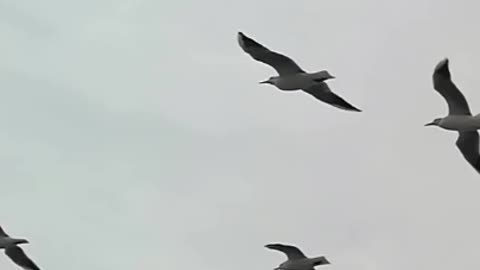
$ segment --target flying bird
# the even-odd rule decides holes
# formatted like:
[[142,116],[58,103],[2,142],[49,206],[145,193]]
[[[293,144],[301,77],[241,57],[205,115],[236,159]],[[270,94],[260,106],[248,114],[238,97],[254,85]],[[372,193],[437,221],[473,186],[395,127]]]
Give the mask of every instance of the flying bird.
[[480,129],[480,114],[472,116],[469,106],[464,96],[452,81],[451,74],[449,68],[449,62],[448,58],[445,58],[436,65],[433,75],[433,84],[434,88],[446,101],[448,105],[448,115],[442,118],[437,118],[424,126],[438,126],[444,129],[456,131],[460,134],[455,144],[469,164],[475,168],[478,173],[480,173],[479,136],[477,130]]
[[287,260],[279,265],[275,270],[314,270],[315,265],[316,266],[330,264],[330,262],[323,256],[311,258],[306,257],[301,250],[294,246],[276,243],[272,244],[268,244],[264,246],[269,249],[276,250],[282,252],[287,256]]
[[335,77],[325,70],[313,73],[307,73],[296,64],[293,60],[286,56],[270,50],[247,36],[241,32],[238,32],[237,39],[241,48],[254,59],[270,66],[276,70],[279,76],[274,76],[266,80],[259,83],[264,84],[271,84],[284,91],[291,91],[302,90],[308,93],[317,99],[338,108],[350,111],[355,111],[360,112],[361,110],[355,107],[346,101],[341,97],[332,92],[326,82],[329,79],[334,79]]
[[26,239],[14,238],[7,235],[0,226],[0,249],[4,249],[7,256],[16,264],[21,267],[25,270],[41,270],[32,260],[28,258],[24,251],[17,245],[21,244],[25,244],[30,243]]

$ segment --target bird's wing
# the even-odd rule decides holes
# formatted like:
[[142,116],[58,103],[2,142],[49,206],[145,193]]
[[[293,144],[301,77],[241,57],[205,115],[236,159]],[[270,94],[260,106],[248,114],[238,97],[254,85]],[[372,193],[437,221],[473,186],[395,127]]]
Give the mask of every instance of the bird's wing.
[[446,101],[448,105],[449,111],[449,115],[471,115],[470,109],[466,100],[464,96],[456,86],[453,82],[451,78],[451,74],[449,70],[449,61],[446,57],[436,65],[433,75],[433,82],[434,88]]
[[8,234],[7,235],[1,226],[0,227],[0,237],[9,237]]
[[5,249],[5,251],[6,255],[15,263],[19,266],[26,270],[40,270],[40,269],[32,260],[28,258],[24,251],[19,247],[17,246],[12,246]]
[[238,42],[241,48],[247,53],[254,59],[261,62],[271,66],[275,69],[280,76],[289,75],[300,73],[305,73],[293,60],[288,57],[278,53],[272,51],[260,44],[254,40],[248,37],[241,32],[238,32]]
[[466,160],[480,173],[480,165],[479,142],[479,136],[477,131],[467,131],[463,132],[459,132],[459,136],[456,142],[456,144],[459,149]]
[[279,251],[285,253],[289,261],[290,260],[294,260],[303,259],[307,257],[297,248],[298,247],[288,245],[278,244],[269,244],[265,246],[265,247],[270,249]]
[[317,99],[327,103],[335,107],[346,110],[350,111],[354,111],[361,112],[361,110],[355,107],[346,101],[341,97],[332,92],[328,86],[325,82],[321,82],[315,84],[310,87],[303,90],[311,95]]

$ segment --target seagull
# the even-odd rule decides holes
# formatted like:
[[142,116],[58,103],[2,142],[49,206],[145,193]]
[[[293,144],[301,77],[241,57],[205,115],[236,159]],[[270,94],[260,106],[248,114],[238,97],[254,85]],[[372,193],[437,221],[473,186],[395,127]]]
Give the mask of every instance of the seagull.
[[294,246],[276,243],[274,244],[269,244],[265,245],[265,247],[273,250],[277,250],[281,252],[285,253],[288,259],[273,270],[314,270],[314,266],[330,264],[330,262],[323,256],[312,258],[307,258],[298,248]]
[[0,226],[0,249],[5,249],[5,254],[16,264],[21,267],[25,270],[41,270],[32,260],[28,258],[24,251],[20,247],[16,246],[20,244],[25,244],[30,243],[26,239],[12,238],[7,235]]
[[308,73],[303,70],[290,58],[281,54],[270,50],[247,36],[241,32],[238,32],[237,39],[241,48],[254,59],[265,64],[269,65],[275,69],[279,76],[275,76],[271,77],[267,80],[260,82],[260,84],[270,84],[275,85],[279,90],[288,91],[303,90],[317,99],[338,108],[349,111],[361,112],[361,110],[350,104],[342,98],[331,91],[329,87],[325,81],[329,79],[334,79],[335,77],[325,70],[313,73]]
[[469,164],[475,168],[478,173],[480,173],[479,136],[477,130],[480,129],[480,114],[472,116],[469,106],[464,96],[452,81],[449,69],[449,62],[448,58],[445,58],[436,65],[433,75],[433,82],[434,88],[447,102],[449,112],[447,116],[442,118],[436,118],[431,122],[426,124],[425,126],[437,126],[447,130],[457,131],[459,134],[456,145]]

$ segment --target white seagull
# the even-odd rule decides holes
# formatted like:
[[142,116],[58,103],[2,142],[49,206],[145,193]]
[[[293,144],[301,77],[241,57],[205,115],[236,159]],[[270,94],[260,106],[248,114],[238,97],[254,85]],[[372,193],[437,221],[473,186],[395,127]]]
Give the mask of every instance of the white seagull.
[[5,254],[16,264],[26,270],[41,270],[32,260],[28,258],[24,251],[16,245],[30,243],[26,239],[12,238],[7,235],[0,226],[0,249],[5,249]]
[[287,260],[279,265],[275,270],[314,270],[315,265],[316,266],[330,264],[330,262],[323,256],[311,258],[306,257],[298,248],[294,246],[276,243],[274,244],[268,244],[264,247],[274,250],[278,250],[286,254]]
[[464,96],[452,81],[449,69],[447,57],[437,64],[437,65],[433,74],[433,81],[434,89],[447,101],[449,112],[446,117],[434,119],[431,123],[426,124],[426,126],[438,126],[444,129],[449,130],[458,131],[459,135],[456,144],[458,148],[468,162],[480,173],[479,135],[476,130],[480,129],[480,114],[472,116],[469,106]]
[[271,66],[276,70],[279,76],[271,77],[267,80],[260,82],[275,85],[279,90],[290,91],[302,90],[308,93],[317,99],[341,109],[360,112],[361,110],[350,104],[342,98],[331,91],[325,81],[334,78],[328,71],[324,70],[313,73],[308,73],[303,70],[291,59],[286,56],[270,50],[242,33],[238,31],[238,40],[240,47],[254,59]]

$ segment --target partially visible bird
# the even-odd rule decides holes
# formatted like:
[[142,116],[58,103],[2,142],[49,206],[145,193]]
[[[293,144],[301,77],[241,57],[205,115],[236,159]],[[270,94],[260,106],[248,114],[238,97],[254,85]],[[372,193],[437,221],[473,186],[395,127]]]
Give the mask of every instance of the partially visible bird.
[[480,173],[479,136],[477,130],[480,129],[480,114],[472,116],[469,106],[464,96],[452,81],[451,74],[449,68],[449,61],[446,57],[436,65],[433,75],[433,84],[434,88],[447,102],[449,111],[448,115],[442,118],[436,118],[431,122],[426,124],[425,126],[438,126],[444,129],[449,130],[457,131],[459,134],[456,144],[458,148],[466,160]]
[[328,71],[324,70],[313,73],[308,73],[303,70],[291,59],[286,56],[270,50],[247,36],[241,32],[238,32],[237,37],[240,47],[254,59],[265,64],[269,65],[275,69],[279,75],[271,77],[267,80],[260,82],[261,84],[265,83],[275,85],[279,90],[290,91],[302,90],[308,93],[317,99],[341,109],[360,112],[361,110],[355,107],[336,94],[332,92],[325,81],[334,78]]
[[25,239],[13,238],[6,234],[0,226],[0,249],[4,249],[7,256],[16,264],[26,270],[41,270],[32,260],[28,258],[24,251],[17,245],[21,244],[25,244],[30,243]]
[[279,251],[285,253],[287,257],[287,261],[280,264],[275,270],[314,270],[315,265],[316,266],[330,264],[330,262],[323,256],[311,258],[306,257],[300,249],[294,246],[281,244],[280,243],[276,243],[272,244],[268,244],[264,246],[270,249]]

